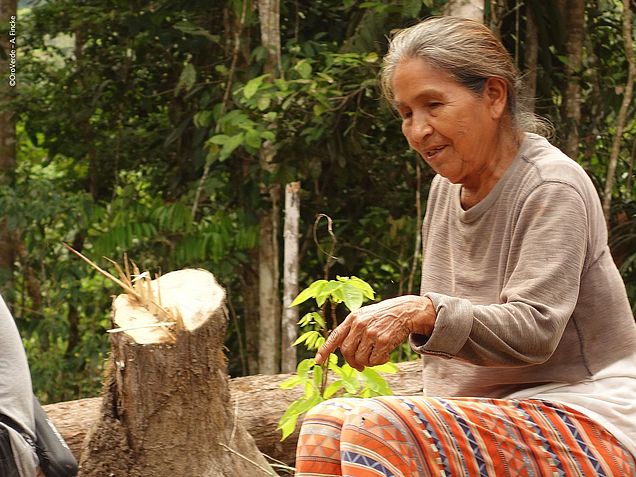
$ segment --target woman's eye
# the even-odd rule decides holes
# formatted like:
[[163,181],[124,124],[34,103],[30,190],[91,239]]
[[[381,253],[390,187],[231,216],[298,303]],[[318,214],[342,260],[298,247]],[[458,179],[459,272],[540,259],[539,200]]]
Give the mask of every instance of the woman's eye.
[[443,105],[442,104],[441,102],[430,102],[429,104],[428,102],[428,107],[432,109],[434,109]]
[[404,119],[408,119],[412,116],[412,112],[410,111],[402,111],[400,114],[401,118]]

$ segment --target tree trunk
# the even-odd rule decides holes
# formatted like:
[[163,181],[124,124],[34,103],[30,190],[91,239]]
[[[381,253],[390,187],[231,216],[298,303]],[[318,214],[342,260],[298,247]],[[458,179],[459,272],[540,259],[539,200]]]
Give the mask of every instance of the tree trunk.
[[567,58],[566,69],[566,88],[564,93],[563,112],[565,123],[565,132],[566,136],[562,144],[564,153],[576,161],[578,154],[579,132],[578,128],[581,118],[581,90],[580,77],[582,62],[585,15],[585,5],[583,0],[560,0],[559,5],[566,24],[566,54]]
[[484,0],[451,0],[444,6],[444,15],[456,16],[473,19],[482,23],[484,22]]
[[[265,374],[274,374],[279,373],[281,317],[280,287],[279,235],[280,226],[279,207],[281,196],[280,187],[275,184],[262,184],[263,193],[271,200],[271,210],[263,212],[260,219],[259,265],[259,305],[260,315],[259,338],[259,372]],[[277,77],[281,70],[280,25],[280,0],[259,0],[258,5],[261,36],[261,42],[267,53],[264,72],[270,74],[270,79]],[[266,175],[271,175],[276,171],[274,146],[269,140],[261,146],[260,156],[261,166]]]
[[612,194],[618,158],[629,105],[631,104],[634,84],[636,73],[636,67],[633,48],[630,0],[623,0],[623,40],[628,67],[628,75],[626,85],[625,85],[623,98],[616,123],[616,130],[613,139],[611,152],[608,167],[603,197],[603,210],[606,222],[609,226],[611,208]]
[[259,304],[259,283],[257,267],[259,262],[258,257],[258,250],[251,250],[249,254],[250,261],[242,266],[241,281],[241,287],[243,299],[243,316],[245,332],[247,363],[248,374],[259,374],[259,329],[260,325]]
[[260,220],[259,255],[259,372],[263,374],[275,374],[279,372],[280,320],[279,277],[279,248],[278,244],[280,188],[270,188],[271,209],[262,214]]
[[415,294],[419,292],[419,290],[414,290],[413,286],[416,272],[421,269],[421,265],[420,256],[422,244],[422,210],[421,193],[422,181],[421,166],[419,157],[415,157],[416,178],[415,199],[416,221],[415,242],[411,268],[407,285],[407,294]]
[[111,349],[101,408],[96,422],[87,436],[80,459],[80,477],[126,477],[191,475],[205,477],[227,477],[241,475],[272,475],[269,466],[237,419],[228,388],[226,362],[223,349],[227,320],[224,291],[209,272],[201,270],[182,270],[145,283],[152,291],[141,304],[128,295],[120,295],[113,302],[113,322],[120,330],[110,333]]
[[504,0],[490,0],[489,4],[488,13],[486,21],[488,26],[493,32],[497,38],[501,39],[501,29],[504,17],[507,7],[507,2]]
[[538,54],[538,31],[534,13],[531,8],[526,7],[526,31],[525,54],[524,64],[525,68],[525,87],[527,95],[526,102],[526,106],[529,112],[535,112],[537,74]]
[[17,257],[23,272],[23,278],[24,282],[23,287],[23,293],[26,293],[30,300],[30,309],[37,313],[42,313],[43,303],[43,299],[40,281],[34,268],[26,246],[22,238],[18,236],[15,243]]
[[277,76],[281,70],[280,21],[280,0],[258,0],[258,6],[261,36],[261,42],[267,53],[265,69],[265,73],[269,73],[273,76]]
[[290,308],[289,306],[298,293],[299,255],[298,257],[299,239],[300,197],[300,182],[298,181],[287,184],[285,195],[284,253],[283,268],[284,272],[283,283],[283,305],[282,328],[281,357],[281,372],[289,373],[295,370],[297,362],[296,349],[293,345],[298,336],[298,321],[299,315],[297,307]]
[[[298,437],[298,429],[286,441],[280,442],[280,431],[276,431],[278,421],[286,409],[303,392],[298,388],[288,390],[280,388],[280,383],[290,377],[290,373],[279,375],[261,375],[236,378],[230,380],[231,404],[240,423],[249,433],[262,453],[292,466],[295,459],[295,448]],[[79,458],[88,428],[98,419],[100,406],[103,398],[88,398],[88,399],[44,405],[45,411],[67,442],[74,455]],[[399,373],[385,376],[395,395],[417,395],[422,393],[421,361],[398,363]]]
[[[8,31],[3,32],[0,36],[0,45],[4,54],[0,56],[0,69],[3,73],[3,81],[0,87],[0,186],[12,186],[14,181],[16,162],[16,134],[13,109],[11,104],[17,82],[17,21],[16,0],[0,0],[0,23],[8,26]],[[0,290],[11,305],[12,303],[11,297],[13,290],[13,278],[14,262],[16,253],[14,233],[8,228],[7,217],[3,216],[0,222]]]

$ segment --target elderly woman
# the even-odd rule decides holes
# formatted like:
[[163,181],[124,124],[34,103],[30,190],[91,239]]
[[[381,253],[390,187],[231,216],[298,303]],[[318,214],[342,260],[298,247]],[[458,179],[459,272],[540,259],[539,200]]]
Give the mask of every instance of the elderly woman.
[[636,476],[636,327],[624,287],[607,245],[607,232],[597,193],[583,170],[540,135],[532,133],[536,125],[521,113],[517,90],[519,76],[507,52],[487,28],[476,22],[452,17],[431,18],[397,34],[391,42],[382,70],[383,89],[402,119],[402,130],[409,144],[437,174],[431,186],[423,228],[422,296],[402,296],[354,311],[331,335],[315,358],[321,364],[337,347],[350,365],[359,370],[388,361],[390,352],[406,338],[423,359],[424,396],[330,400],[309,411],[302,425],[295,467],[299,476],[601,476]]

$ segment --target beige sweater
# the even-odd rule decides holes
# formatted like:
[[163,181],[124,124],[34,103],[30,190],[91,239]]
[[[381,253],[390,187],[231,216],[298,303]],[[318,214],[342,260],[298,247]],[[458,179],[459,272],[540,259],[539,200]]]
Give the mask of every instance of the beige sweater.
[[607,232],[598,195],[583,169],[540,136],[527,134],[515,160],[487,197],[469,210],[463,210],[460,203],[460,187],[437,175],[432,183],[423,228],[422,293],[431,298],[437,310],[437,320],[432,336],[410,335],[411,346],[424,356],[424,388],[427,395],[502,397],[521,389],[552,382],[576,383],[620,359],[636,352],[636,327],[623,283],[607,247]]

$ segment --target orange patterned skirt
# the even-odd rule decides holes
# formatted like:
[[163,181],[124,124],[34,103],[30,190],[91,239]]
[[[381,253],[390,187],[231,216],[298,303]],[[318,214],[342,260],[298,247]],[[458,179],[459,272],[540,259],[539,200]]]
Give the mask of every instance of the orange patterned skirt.
[[391,396],[368,399],[343,398],[326,401],[309,411],[303,422],[298,443],[296,461],[296,477],[350,476],[361,477],[393,476],[398,477],[422,476],[441,477],[505,476],[626,477],[636,476],[635,458],[610,433],[583,414],[564,405],[538,400],[503,400],[480,398],[436,398]]

